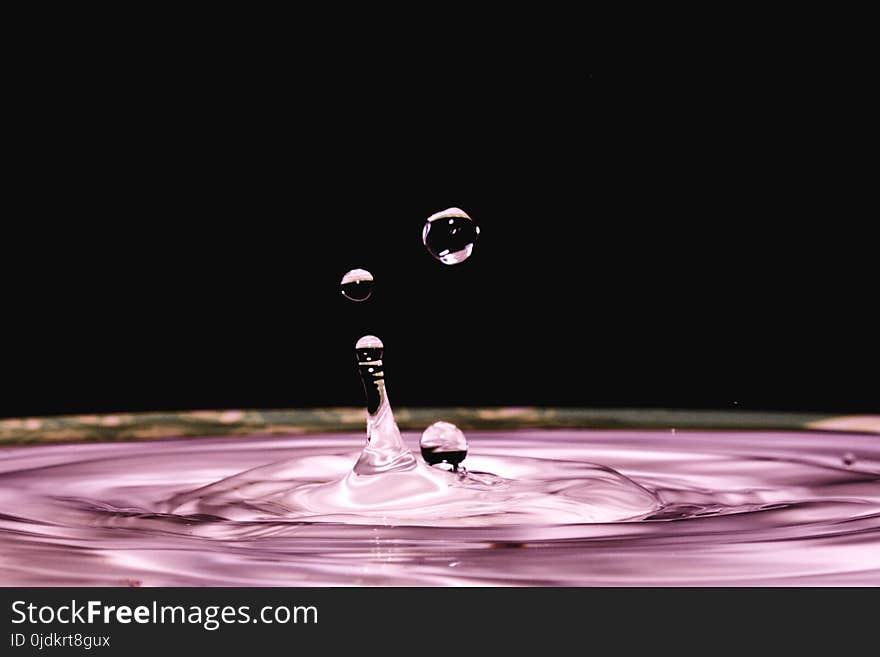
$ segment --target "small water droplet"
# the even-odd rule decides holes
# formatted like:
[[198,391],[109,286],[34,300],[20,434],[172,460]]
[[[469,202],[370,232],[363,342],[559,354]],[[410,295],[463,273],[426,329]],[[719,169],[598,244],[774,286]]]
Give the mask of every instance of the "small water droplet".
[[346,273],[341,280],[341,293],[348,299],[357,302],[365,301],[371,296],[374,280],[371,273],[362,269],[355,269]]
[[852,466],[857,460],[855,455],[851,452],[845,452],[842,457],[842,462],[847,466]]
[[431,255],[446,265],[453,265],[463,262],[471,255],[479,230],[475,222],[462,210],[458,208],[449,208],[427,218],[423,231],[423,242]]
[[358,340],[355,346],[356,350],[369,349],[383,349],[384,345],[378,337],[371,335],[365,335]]
[[421,453],[425,461],[432,465],[447,463],[456,468],[465,459],[468,449],[467,439],[462,431],[452,423],[439,421],[431,425],[424,431],[420,443]]

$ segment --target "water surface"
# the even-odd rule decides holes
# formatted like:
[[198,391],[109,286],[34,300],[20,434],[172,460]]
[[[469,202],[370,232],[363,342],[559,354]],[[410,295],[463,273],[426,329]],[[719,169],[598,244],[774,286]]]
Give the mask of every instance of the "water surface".
[[[4,585],[280,586],[396,585],[880,585],[880,436],[830,431],[554,430],[470,431],[466,478],[437,470],[428,489],[400,490],[392,485],[353,490],[345,481],[363,447],[363,433],[217,438],[4,448],[0,452],[0,579]],[[418,455],[418,433],[403,433],[408,446]]]

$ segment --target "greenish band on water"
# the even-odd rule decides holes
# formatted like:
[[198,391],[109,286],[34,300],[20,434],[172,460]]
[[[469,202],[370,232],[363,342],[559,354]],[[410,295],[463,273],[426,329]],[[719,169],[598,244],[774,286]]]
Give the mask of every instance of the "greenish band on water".
[[[98,441],[126,441],[184,437],[235,435],[271,435],[361,431],[365,429],[366,412],[359,408],[321,408],[317,409],[197,411],[177,412],[128,413],[5,419],[0,421],[0,446]],[[402,408],[394,410],[398,424],[403,431],[421,431],[437,420],[452,422],[464,430],[493,430],[529,428],[653,429],[780,430],[824,430],[880,434],[880,416],[865,415],[835,416],[824,414],[742,411],[647,409],[593,409],[520,407],[460,408]]]

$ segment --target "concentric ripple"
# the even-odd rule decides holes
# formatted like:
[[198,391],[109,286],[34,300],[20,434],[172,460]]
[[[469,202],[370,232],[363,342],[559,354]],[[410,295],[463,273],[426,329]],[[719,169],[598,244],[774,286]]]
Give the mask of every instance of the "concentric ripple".
[[[0,576],[5,585],[285,586],[306,585],[880,585],[880,435],[835,432],[556,430],[468,433],[467,475],[431,469],[429,477],[348,477],[363,443],[362,434],[225,438],[7,448],[0,452]],[[418,434],[404,434],[407,444],[418,454]]]

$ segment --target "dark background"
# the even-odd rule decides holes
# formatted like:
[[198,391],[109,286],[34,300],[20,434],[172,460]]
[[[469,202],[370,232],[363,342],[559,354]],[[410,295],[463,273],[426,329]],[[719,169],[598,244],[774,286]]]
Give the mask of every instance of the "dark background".
[[[679,76],[597,74],[570,53],[563,69],[508,57],[506,65],[447,62],[415,81],[411,76],[348,64],[332,77],[206,64],[197,70],[142,62],[120,73],[96,55],[94,67],[69,67],[57,60],[44,69],[40,99],[19,98],[29,121],[16,129],[25,144],[16,161],[3,243],[3,394],[0,412],[5,416],[170,409],[355,405],[363,403],[352,348],[368,332],[382,337],[390,396],[394,405],[549,405],[816,410],[847,412],[879,411],[875,238],[826,157],[794,90],[744,77],[726,79],[693,70]],[[471,259],[449,268],[431,258],[420,241],[425,217],[454,204],[466,210],[483,230]],[[373,299],[364,304],[347,303],[337,288],[343,272],[366,267],[377,278]]]
[[[13,633],[25,634],[25,645],[6,652],[26,655],[45,654],[29,644],[32,634],[110,636],[109,647],[97,654],[154,655],[159,651],[198,652],[198,648],[240,653],[259,645],[272,646],[294,642],[302,651],[338,651],[349,648],[350,636],[372,636],[377,630],[374,616],[363,609],[376,604],[397,621],[393,638],[382,648],[385,655],[411,654],[413,644],[450,637],[476,649],[541,651],[550,635],[569,644],[584,641],[584,619],[627,646],[649,652],[659,644],[674,645],[678,655],[705,655],[704,638],[692,632],[670,635],[670,629],[685,615],[694,626],[711,625],[725,605],[753,610],[751,624],[769,650],[821,648],[831,653],[838,638],[856,627],[871,627],[873,606],[858,603],[872,595],[872,589],[794,588],[590,588],[358,587],[322,588],[122,587],[112,588],[0,588],[0,600],[7,611],[0,618],[5,640],[11,642]],[[248,614],[255,617],[264,606],[316,606],[318,623],[229,623],[210,631],[197,624],[83,623],[11,623],[21,617],[11,610],[16,600],[27,614],[27,604],[55,609],[86,604],[91,600],[101,601],[104,607],[173,606],[200,607],[204,619],[210,607],[248,607]],[[745,653],[754,645],[752,633],[732,633],[724,640],[734,651]],[[441,627],[425,622],[451,610],[459,612],[454,636]],[[775,611],[782,608],[795,610],[798,620],[818,629],[804,634]],[[641,632],[631,632],[633,613],[639,617]],[[500,613],[484,613],[489,608]]]

